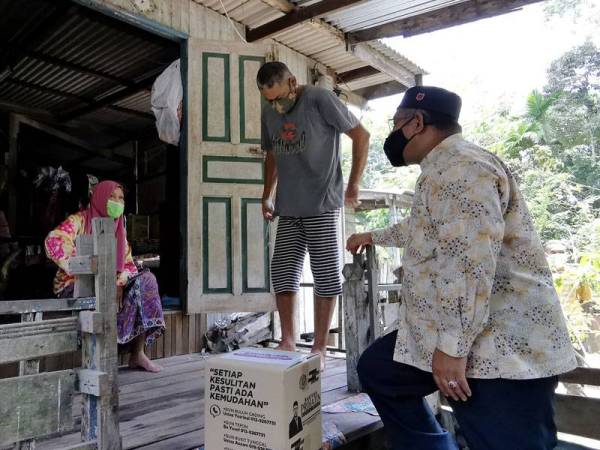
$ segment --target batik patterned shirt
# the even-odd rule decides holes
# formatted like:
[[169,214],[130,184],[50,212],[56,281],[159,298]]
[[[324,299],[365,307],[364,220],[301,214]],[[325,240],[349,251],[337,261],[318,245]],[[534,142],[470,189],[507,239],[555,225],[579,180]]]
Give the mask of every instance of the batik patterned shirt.
[[372,232],[375,245],[403,247],[403,276],[400,321],[394,356],[394,360],[431,372],[433,352],[437,349],[453,357],[468,357],[467,376],[477,378],[529,379],[547,377],[568,371],[576,367],[576,361],[549,266],[526,204],[511,173],[498,157],[464,140],[459,133],[447,138],[430,152],[421,163],[422,172],[417,182],[410,217],[388,229]]
[[[68,261],[71,256],[76,256],[75,242],[77,237],[84,234],[85,228],[85,218],[83,213],[79,212],[70,216],[54,230],[50,232],[45,241],[46,256],[59,266],[54,282],[54,292],[57,294],[75,282],[75,277],[68,272]],[[122,281],[126,281],[130,276],[138,272],[132,257],[131,248],[128,244],[124,270],[118,276]]]

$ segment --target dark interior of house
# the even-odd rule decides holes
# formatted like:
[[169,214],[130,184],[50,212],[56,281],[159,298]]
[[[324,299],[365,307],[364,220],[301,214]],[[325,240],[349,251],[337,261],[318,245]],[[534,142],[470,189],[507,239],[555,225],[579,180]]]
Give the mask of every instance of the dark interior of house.
[[159,141],[151,106],[151,88],[156,77],[181,55],[179,44],[67,0],[0,0],[0,149],[3,159],[0,164],[0,299],[53,298],[52,282],[57,266],[45,257],[44,238],[66,218],[87,205],[90,189],[96,182],[109,179],[122,183],[126,191],[125,211],[128,235],[134,259],[156,274],[165,307],[177,307],[179,295],[180,205],[180,185],[179,148]]

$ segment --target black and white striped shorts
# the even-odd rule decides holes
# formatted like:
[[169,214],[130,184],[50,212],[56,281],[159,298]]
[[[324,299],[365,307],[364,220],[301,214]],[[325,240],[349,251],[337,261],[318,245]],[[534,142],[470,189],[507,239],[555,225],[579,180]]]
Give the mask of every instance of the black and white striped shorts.
[[306,251],[308,250],[314,282],[315,294],[322,297],[339,296],[342,292],[340,265],[340,248],[338,234],[338,226],[339,210],[333,210],[317,216],[301,218],[291,217],[279,217],[274,252],[271,268],[271,278],[275,293],[292,292],[298,292]]

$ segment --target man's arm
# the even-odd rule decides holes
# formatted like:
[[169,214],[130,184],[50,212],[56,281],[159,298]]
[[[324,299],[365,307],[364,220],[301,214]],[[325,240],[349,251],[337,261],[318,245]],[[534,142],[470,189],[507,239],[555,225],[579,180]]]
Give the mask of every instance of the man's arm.
[[273,220],[274,207],[273,204],[273,198],[277,182],[277,171],[275,159],[273,151],[267,151],[264,165],[265,169],[264,185],[262,199],[262,209],[263,215],[266,220]]
[[504,237],[504,221],[502,205],[507,203],[509,190],[506,177],[494,172],[491,168],[475,163],[459,163],[451,167],[432,182],[428,189],[427,206],[433,223],[437,224],[436,286],[435,306],[437,310],[438,324],[437,347],[433,355],[432,370],[434,380],[444,395],[465,401],[471,393],[466,376],[467,357],[476,338],[484,330],[489,318],[489,302],[496,271],[496,263]]
[[352,141],[352,163],[351,170],[345,195],[345,204],[354,208],[359,205],[359,183],[367,163],[369,146],[370,133],[359,123],[357,126],[349,130],[345,133]]

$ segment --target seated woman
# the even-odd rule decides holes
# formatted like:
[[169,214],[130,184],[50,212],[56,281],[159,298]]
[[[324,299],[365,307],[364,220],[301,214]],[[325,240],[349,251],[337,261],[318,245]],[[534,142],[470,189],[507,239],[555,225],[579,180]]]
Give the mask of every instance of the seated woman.
[[68,273],[68,259],[76,254],[75,241],[77,236],[92,233],[92,219],[99,217],[110,217],[115,220],[116,252],[116,259],[117,272],[116,276],[118,311],[117,320],[119,345],[132,342],[131,354],[129,364],[130,368],[141,368],[151,372],[159,372],[162,368],[150,360],[144,353],[144,345],[150,345],[165,331],[165,325],[157,283],[153,274],[148,271],[138,272],[131,255],[131,249],[127,241],[123,215],[124,207],[124,194],[122,186],[113,181],[103,181],[94,188],[88,208],[68,217],[65,221],[49,234],[45,241],[46,255],[59,266],[54,283],[54,293],[63,298],[73,297],[75,277]]

